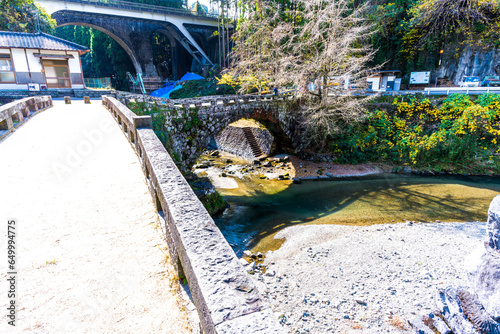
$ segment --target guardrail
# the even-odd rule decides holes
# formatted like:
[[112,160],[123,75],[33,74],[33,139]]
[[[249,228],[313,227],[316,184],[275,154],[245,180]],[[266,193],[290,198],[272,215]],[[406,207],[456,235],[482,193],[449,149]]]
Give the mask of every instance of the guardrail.
[[500,87],[436,87],[432,88],[425,88],[424,90],[425,94],[430,95],[447,95],[455,93],[469,94],[473,94],[477,95],[485,93],[489,93],[500,94]]
[[140,3],[126,1],[116,0],[60,0],[60,1],[86,4],[90,4],[100,6],[132,10],[164,14],[171,14],[183,16],[187,16],[210,19],[211,20],[218,20],[218,14],[204,13],[200,13],[184,9],[178,8],[160,6]]
[[12,131],[14,130],[14,123],[22,123],[25,117],[31,116],[31,112],[35,112],[40,111],[53,106],[52,100],[51,96],[35,96],[33,97],[29,97],[14,101],[4,105],[0,106],[0,130],[7,130],[7,132],[0,136],[2,138]]
[[152,129],[151,116],[137,116],[123,104],[113,97],[103,96],[102,102],[115,118],[129,140],[133,144],[138,155],[152,196],[159,210],[165,218],[164,230],[172,261],[179,272],[183,272],[186,277],[200,318],[200,322],[204,333],[284,333],[272,311],[264,305],[258,291],[238,260],[232,249],[214,222],[176,166],[174,162]]

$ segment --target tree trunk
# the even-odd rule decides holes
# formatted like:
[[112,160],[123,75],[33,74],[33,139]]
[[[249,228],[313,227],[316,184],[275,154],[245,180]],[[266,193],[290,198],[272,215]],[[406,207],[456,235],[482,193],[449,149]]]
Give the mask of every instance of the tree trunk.
[[225,40],[224,21],[225,16],[224,11],[224,4],[222,4],[221,12],[222,14],[222,54],[222,67],[221,69],[226,67],[226,57]]
[[[221,37],[220,20],[220,18],[218,18],[218,41],[219,59],[219,71],[223,70],[222,69],[222,58]],[[219,5],[217,9],[218,15],[219,16],[220,14],[220,7]]]

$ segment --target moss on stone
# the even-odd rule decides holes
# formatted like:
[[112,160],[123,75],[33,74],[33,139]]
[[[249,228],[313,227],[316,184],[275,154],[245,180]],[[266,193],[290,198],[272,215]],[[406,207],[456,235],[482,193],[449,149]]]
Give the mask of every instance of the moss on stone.
[[222,213],[228,206],[228,204],[220,194],[216,191],[215,192],[209,195],[204,196],[204,197],[200,199],[204,206],[211,216],[215,216]]

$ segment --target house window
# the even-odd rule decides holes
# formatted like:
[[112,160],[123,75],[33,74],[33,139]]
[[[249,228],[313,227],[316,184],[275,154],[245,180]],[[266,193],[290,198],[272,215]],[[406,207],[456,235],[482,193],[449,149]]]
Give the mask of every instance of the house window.
[[0,54],[0,83],[15,83],[16,81],[13,68],[11,56],[10,54]]
[[49,88],[71,88],[71,84],[68,66],[68,60],[46,60],[45,58],[42,62],[44,70],[47,86]]

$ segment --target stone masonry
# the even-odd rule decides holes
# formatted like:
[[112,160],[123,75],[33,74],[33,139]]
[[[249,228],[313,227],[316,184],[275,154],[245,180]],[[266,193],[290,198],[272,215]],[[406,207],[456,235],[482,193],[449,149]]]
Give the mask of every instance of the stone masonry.
[[165,236],[168,243],[171,257],[178,270],[185,274],[200,318],[203,333],[266,333],[283,333],[276,316],[263,302],[259,292],[241,264],[230,246],[208,213],[178,169],[170,156],[151,128],[151,116],[137,116],[123,104],[114,98],[103,96],[103,104],[111,112],[138,154],[152,195],[157,204],[157,208],[165,217]]
[[131,102],[144,102],[151,111],[154,107],[160,110],[165,116],[165,124],[164,129],[170,141],[169,146],[174,159],[184,163],[184,169],[192,166],[201,152],[206,149],[210,142],[231,123],[243,118],[251,118],[267,120],[279,125],[283,131],[291,140],[294,146],[298,151],[302,147],[299,124],[297,115],[288,111],[291,103],[290,96],[255,96],[251,95],[237,96],[212,96],[203,98],[172,100],[133,94],[117,92],[117,99],[127,105]]
[[215,138],[218,149],[222,151],[237,155],[249,160],[257,159],[261,154],[267,156],[270,154],[273,141],[273,136],[266,128],[257,128],[255,127],[247,128],[252,134],[254,138],[256,147],[257,145],[260,154],[258,154],[254,151],[251,144],[245,135],[243,127],[228,126]]

